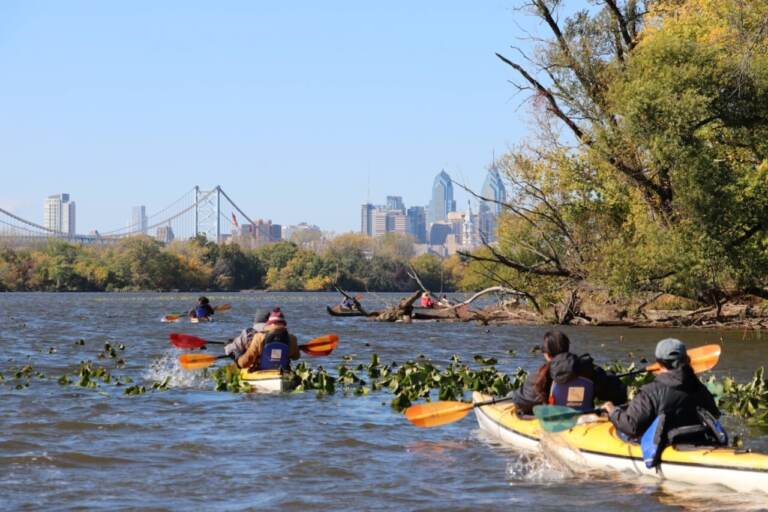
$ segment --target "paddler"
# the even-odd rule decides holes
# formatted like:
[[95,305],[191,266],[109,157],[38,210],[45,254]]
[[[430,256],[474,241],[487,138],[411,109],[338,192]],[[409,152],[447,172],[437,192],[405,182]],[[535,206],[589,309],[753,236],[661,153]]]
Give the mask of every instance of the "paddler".
[[422,308],[433,308],[435,304],[431,297],[429,293],[425,291],[421,294],[420,304]]
[[286,320],[280,308],[276,308],[270,312],[264,331],[255,333],[245,353],[236,359],[238,367],[254,370],[277,369],[286,370],[290,368],[290,360],[296,360],[300,358],[300,354],[296,337],[288,332]]
[[643,386],[628,405],[619,407],[609,401],[602,406],[616,429],[630,440],[641,440],[645,446],[645,433],[650,432],[648,437],[659,449],[668,444],[727,445],[727,436],[717,420],[721,414],[711,393],[699,380],[690,364],[685,345],[678,339],[668,338],[660,341],[655,348],[655,357],[661,368],[654,381]]
[[264,332],[270,315],[271,310],[265,309],[256,312],[252,326],[241,331],[241,333],[229,343],[224,348],[225,355],[231,356],[235,361],[240,357],[245,354],[253,338],[257,333]]
[[190,318],[206,319],[215,314],[215,310],[211,306],[208,297],[202,296],[198,298],[197,304],[189,313]]
[[544,404],[569,406],[580,410],[593,409],[594,399],[624,403],[627,399],[626,387],[619,378],[596,365],[588,354],[578,356],[570,352],[570,341],[566,335],[559,331],[549,331],[544,336],[542,350],[545,362],[535,373],[529,376],[522,387],[509,394],[516,407],[516,413],[523,415],[531,415],[534,406]]

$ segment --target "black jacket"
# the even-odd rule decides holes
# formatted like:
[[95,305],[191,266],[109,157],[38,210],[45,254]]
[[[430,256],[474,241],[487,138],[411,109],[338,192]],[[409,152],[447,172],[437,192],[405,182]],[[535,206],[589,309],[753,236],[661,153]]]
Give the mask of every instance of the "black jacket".
[[611,401],[617,404],[625,403],[627,399],[627,392],[626,387],[615,375],[607,373],[604,369],[594,364],[593,359],[587,354],[577,356],[571,353],[564,353],[556,356],[549,362],[549,370],[545,387],[545,393],[539,393],[535,387],[535,378],[546,364],[541,367],[536,373],[530,375],[521,388],[512,392],[509,396],[512,396],[518,412],[522,414],[532,414],[533,407],[547,402],[550,390],[553,382],[562,384],[578,376],[590,379],[594,384],[595,398],[605,401]]
[[708,390],[699,380],[690,366],[685,366],[659,374],[654,381],[641,387],[637,394],[626,408],[616,408],[609,417],[619,431],[633,438],[640,438],[659,414],[665,414],[665,430],[669,431],[679,427],[701,424],[701,420],[696,410],[698,406],[709,412],[717,419],[720,415],[714,399]]

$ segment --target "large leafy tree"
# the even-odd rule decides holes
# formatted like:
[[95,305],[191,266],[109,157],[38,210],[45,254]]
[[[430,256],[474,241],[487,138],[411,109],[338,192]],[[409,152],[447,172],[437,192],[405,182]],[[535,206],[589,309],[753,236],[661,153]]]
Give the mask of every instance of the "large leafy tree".
[[512,69],[515,86],[529,97],[539,128],[534,141],[506,155],[501,163],[511,189],[499,231],[499,242],[474,255],[475,262],[512,270],[508,283],[541,295],[572,299],[585,289],[627,299],[642,291],[668,291],[718,304],[728,294],[748,290],[765,295],[768,207],[768,3],[733,0],[593,0],[594,9],[580,11],[560,22],[561,0],[532,0],[524,4],[551,33],[529,56],[518,51],[497,56]]

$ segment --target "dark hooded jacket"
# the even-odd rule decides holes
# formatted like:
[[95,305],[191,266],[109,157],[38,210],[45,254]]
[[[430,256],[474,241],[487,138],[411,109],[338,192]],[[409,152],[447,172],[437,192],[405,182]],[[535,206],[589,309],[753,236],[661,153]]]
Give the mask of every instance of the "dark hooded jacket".
[[[522,414],[532,414],[533,406],[547,403],[553,382],[563,384],[576,377],[584,377],[590,379],[594,385],[595,398],[605,401],[610,401],[616,404],[621,404],[627,402],[627,391],[626,387],[619,378],[596,365],[589,354],[578,356],[571,353],[561,353],[552,358],[550,362],[540,367],[535,374],[531,374],[522,387],[514,391],[510,394],[518,412]],[[548,366],[549,368],[545,384],[541,390],[537,384],[537,377]]]
[[609,417],[618,430],[632,438],[640,438],[659,414],[665,414],[665,430],[669,431],[681,427],[701,424],[701,420],[697,412],[697,408],[702,408],[718,418],[720,413],[710,392],[699,380],[690,366],[687,365],[659,374],[654,381],[641,387],[637,394],[626,408],[616,408]]

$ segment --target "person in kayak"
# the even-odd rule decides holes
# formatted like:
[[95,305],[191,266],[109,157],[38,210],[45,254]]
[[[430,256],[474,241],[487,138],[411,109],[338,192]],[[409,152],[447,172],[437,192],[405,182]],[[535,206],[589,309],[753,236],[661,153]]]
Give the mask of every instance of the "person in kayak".
[[209,299],[204,296],[198,297],[198,302],[196,306],[189,313],[190,318],[206,319],[215,314],[215,310],[211,307]]
[[639,440],[648,431],[653,431],[651,437],[658,431],[656,443],[673,444],[679,443],[709,445],[727,444],[727,436],[717,420],[721,414],[711,393],[700,381],[690,365],[685,345],[679,339],[667,338],[658,343],[655,350],[655,357],[661,368],[654,381],[641,387],[633,399],[624,407],[618,407],[610,402],[605,403],[602,407],[617,430],[629,440]]
[[589,354],[578,356],[570,352],[570,341],[566,335],[559,331],[549,331],[544,336],[542,351],[546,362],[526,380],[522,387],[509,394],[516,407],[516,412],[521,415],[531,415],[534,406],[544,404],[561,405],[583,410],[593,409],[595,398],[616,403],[625,403],[627,399],[627,389],[620,379],[594,363]]
[[278,369],[286,370],[290,368],[290,360],[296,360],[300,358],[300,354],[296,337],[288,332],[286,320],[279,307],[271,311],[263,331],[255,333],[245,353],[236,359],[237,367],[255,370]]
[[225,354],[231,357],[235,360],[244,355],[256,334],[264,332],[272,310],[261,310],[256,312],[252,326],[245,329],[229,343],[224,346],[224,350]]
[[420,304],[422,308],[433,308],[435,304],[430,295],[428,292],[423,292],[421,296],[420,303]]

